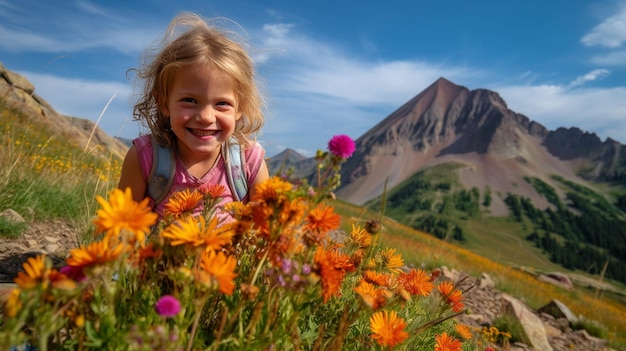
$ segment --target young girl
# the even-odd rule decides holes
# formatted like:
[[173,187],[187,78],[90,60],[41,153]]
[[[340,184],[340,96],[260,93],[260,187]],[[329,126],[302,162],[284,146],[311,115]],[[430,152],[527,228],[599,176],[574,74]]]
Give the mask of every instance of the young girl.
[[[263,100],[256,86],[253,62],[242,46],[194,14],[184,13],[175,17],[168,27],[163,42],[163,47],[149,63],[145,64],[137,71],[138,77],[144,81],[143,93],[132,111],[134,119],[143,122],[152,133],[135,139],[125,158],[118,187],[123,190],[130,186],[134,200],[141,201],[148,195],[152,209],[162,217],[168,198],[175,192],[190,188],[196,188],[204,184],[220,184],[227,188],[219,205],[235,200],[234,191],[229,185],[226,156],[229,143],[237,143],[243,151],[240,156],[245,160],[243,170],[249,193],[240,200],[245,201],[253,195],[255,185],[269,179],[267,166],[264,159],[265,151],[253,138],[263,125]],[[173,150],[173,182],[168,193],[162,201],[151,197],[149,181],[153,162],[153,142]],[[180,27],[187,29],[177,36],[176,31]]]

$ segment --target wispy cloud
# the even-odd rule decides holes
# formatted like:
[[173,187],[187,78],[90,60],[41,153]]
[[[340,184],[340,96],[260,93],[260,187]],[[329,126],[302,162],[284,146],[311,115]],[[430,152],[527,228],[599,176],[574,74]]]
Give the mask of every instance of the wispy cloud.
[[581,41],[585,46],[601,46],[611,48],[616,48],[621,47],[624,42],[626,42],[626,5],[622,4],[614,15],[607,18],[598,25],[591,29],[591,31],[582,38]]
[[596,69],[582,76],[577,77],[576,79],[569,84],[569,88],[571,88],[579,86],[591,81],[597,80],[610,74],[610,71],[609,71],[605,69]]

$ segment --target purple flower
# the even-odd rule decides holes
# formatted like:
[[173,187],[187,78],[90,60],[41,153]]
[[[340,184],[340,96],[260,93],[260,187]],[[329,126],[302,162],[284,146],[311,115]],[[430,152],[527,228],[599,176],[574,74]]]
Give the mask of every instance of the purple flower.
[[180,308],[180,303],[174,296],[168,295],[164,295],[156,302],[155,309],[158,314],[163,317],[172,317],[176,315],[180,312],[181,306]]
[[336,135],[331,138],[328,144],[328,148],[331,153],[336,156],[345,159],[349,158],[355,150],[355,144],[353,140],[349,136],[345,135]]

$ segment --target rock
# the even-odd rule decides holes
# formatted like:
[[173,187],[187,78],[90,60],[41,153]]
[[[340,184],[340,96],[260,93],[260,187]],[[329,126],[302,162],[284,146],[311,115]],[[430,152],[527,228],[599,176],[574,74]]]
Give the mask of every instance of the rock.
[[491,288],[495,288],[495,283],[494,281],[489,274],[488,274],[484,272],[481,275],[481,277],[479,283],[479,287],[480,289]]
[[553,351],[553,349],[549,343],[543,323],[539,317],[538,317],[531,311],[519,300],[507,294],[502,294],[502,298],[505,303],[505,308],[504,306],[505,313],[508,313],[516,317],[522,326],[531,346],[538,351]]
[[551,273],[540,274],[537,279],[569,290],[573,289],[574,286],[570,278],[566,275],[562,273],[558,272],[549,272]]
[[0,217],[1,217],[7,220],[8,222],[13,223],[24,223],[25,221],[23,217],[18,213],[12,209],[7,209],[1,212],[0,213]]
[[539,309],[538,312],[542,312],[552,316],[557,319],[560,318],[565,318],[570,324],[579,320],[572,311],[565,305],[559,301],[554,299],[544,306]]

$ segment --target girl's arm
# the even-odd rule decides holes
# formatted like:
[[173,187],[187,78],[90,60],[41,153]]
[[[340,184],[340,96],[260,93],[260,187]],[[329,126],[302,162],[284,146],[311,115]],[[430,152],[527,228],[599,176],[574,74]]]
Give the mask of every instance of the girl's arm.
[[138,202],[143,200],[146,196],[147,184],[143,177],[141,170],[137,150],[133,144],[127,153],[122,166],[121,174],[118,186],[119,189],[124,190],[130,186],[133,198],[133,199]]
[[251,185],[250,183],[249,190],[249,194],[248,198],[252,200],[255,196],[256,190],[256,185],[257,185],[264,182],[269,179],[269,173],[267,165],[265,161],[266,160],[263,160],[260,166],[255,179]]

